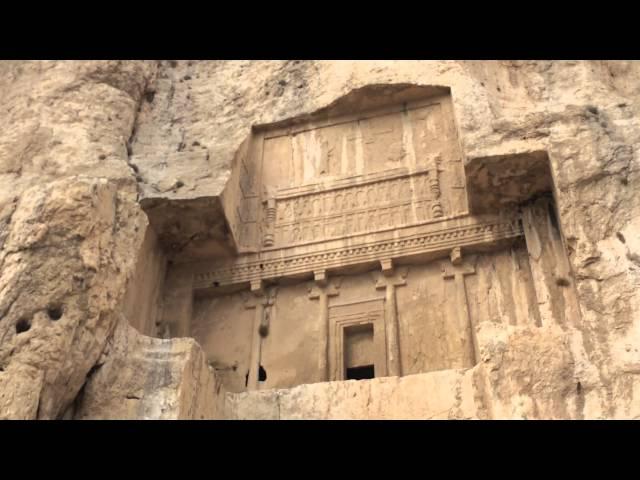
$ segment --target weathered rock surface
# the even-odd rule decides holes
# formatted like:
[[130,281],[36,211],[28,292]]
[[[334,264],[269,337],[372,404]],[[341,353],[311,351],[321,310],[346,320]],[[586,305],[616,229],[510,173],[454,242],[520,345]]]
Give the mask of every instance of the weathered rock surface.
[[561,329],[551,328],[532,329],[497,326],[487,326],[480,331],[482,363],[471,369],[441,371],[397,377],[387,377],[364,381],[331,382],[303,385],[290,389],[226,394],[226,417],[236,419],[484,419],[498,418],[521,419],[567,419],[598,418],[601,414],[594,388],[597,384],[597,372],[585,370],[585,366],[578,361],[584,354]]
[[136,260],[130,253],[139,250],[147,222],[137,203],[136,187],[131,170],[127,165],[127,143],[135,120],[139,101],[155,65],[136,62],[4,62],[0,66],[2,134],[0,140],[0,327],[0,418],[58,418],[68,408],[85,382],[86,376],[98,360],[115,325],[121,308],[126,280],[132,273]]
[[221,406],[218,395],[221,386],[216,380],[212,369],[207,365],[202,351],[194,340],[185,338],[175,339],[158,339],[141,335],[124,321],[119,326],[110,341],[101,359],[96,365],[73,409],[72,416],[76,419],[211,419],[222,417]]
[[[545,150],[549,155],[560,219],[579,296],[581,316],[556,328],[483,326],[478,332],[483,362],[474,368],[360,382],[303,385],[287,391],[226,395],[226,413],[234,418],[640,418],[640,409],[640,127],[640,62],[585,61],[464,62],[454,61],[367,61],[49,62],[1,62],[0,68],[0,418],[60,418],[76,404],[76,418],[214,418],[222,411],[218,399],[206,395],[218,388],[193,341],[143,339],[119,325],[132,283],[148,223],[138,200],[147,198],[161,206],[164,199],[189,203],[205,195],[218,205],[236,152],[253,127],[315,112],[356,89],[371,85],[397,84],[451,87],[460,143],[467,161],[519,152]],[[225,238],[224,228],[196,217],[187,232],[157,231],[160,240],[197,250]],[[154,313],[140,313],[145,319],[128,318],[133,325],[152,325]],[[196,157],[198,169],[182,160]],[[118,368],[134,373],[117,378]]]
[[347,419],[459,419],[482,418],[473,400],[473,371],[444,370],[444,371],[398,377],[386,377],[363,381],[330,382],[302,385],[291,389],[233,394],[227,394],[225,407],[227,419],[275,420],[326,419],[342,420]]
[[132,270],[133,259],[128,253],[136,248],[147,221],[136,206],[135,197],[117,188],[115,181],[88,177],[70,177],[27,189],[18,201],[11,219],[11,231],[4,244],[0,259],[2,271],[0,282],[2,321],[0,325],[0,360],[2,367],[0,383],[11,382],[42,383],[25,403],[13,397],[12,388],[0,387],[3,406],[0,410],[3,416],[34,417],[37,411],[38,418],[55,418],[72,402],[85,380],[86,375],[98,359],[117,319],[127,273]]

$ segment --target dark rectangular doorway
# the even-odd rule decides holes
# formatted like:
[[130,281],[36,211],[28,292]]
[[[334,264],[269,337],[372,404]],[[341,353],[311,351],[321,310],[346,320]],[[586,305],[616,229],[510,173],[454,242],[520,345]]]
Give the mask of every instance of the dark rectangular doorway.
[[346,369],[346,380],[356,380],[371,379],[375,377],[374,365],[364,365],[366,366],[352,367]]

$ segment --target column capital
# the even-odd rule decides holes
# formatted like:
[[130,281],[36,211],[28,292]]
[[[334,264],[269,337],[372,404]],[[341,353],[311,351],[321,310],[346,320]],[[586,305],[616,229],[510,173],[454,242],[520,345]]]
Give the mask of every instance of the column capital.
[[383,274],[383,275],[388,277],[394,274],[394,268],[393,259],[389,258],[385,258],[387,259],[382,259],[380,260],[381,270]]
[[324,293],[329,297],[338,295],[340,286],[341,285],[342,277],[334,277],[330,279],[325,277],[324,281],[320,283],[316,280],[310,283],[308,287],[308,297],[311,299],[316,299],[320,298],[321,294]]
[[389,286],[401,286],[406,285],[406,278],[408,274],[408,267],[399,267],[393,269],[385,274],[384,272],[373,272],[373,276],[375,283],[375,289],[383,289]]
[[318,271],[314,271],[314,280],[317,285],[323,287],[327,285],[328,278],[326,270],[316,270]]
[[258,280],[251,280],[250,283],[250,289],[252,293],[256,296],[262,296],[264,293],[264,282],[260,279],[256,279]]
[[474,274],[476,273],[475,266],[477,260],[477,256],[473,255],[464,258],[464,260],[461,259],[458,263],[453,263],[453,260],[450,260],[450,263],[445,262],[442,266],[442,274],[444,279],[452,278],[456,276],[464,276]]
[[456,266],[460,265],[464,262],[463,261],[462,255],[460,247],[456,247],[451,250],[450,255],[450,259],[452,264]]
[[258,305],[266,306],[269,305],[273,305],[277,292],[277,286],[272,286],[266,289],[262,281],[256,281],[256,283],[252,282],[250,292],[243,292],[243,300],[245,308],[250,309],[254,308]]

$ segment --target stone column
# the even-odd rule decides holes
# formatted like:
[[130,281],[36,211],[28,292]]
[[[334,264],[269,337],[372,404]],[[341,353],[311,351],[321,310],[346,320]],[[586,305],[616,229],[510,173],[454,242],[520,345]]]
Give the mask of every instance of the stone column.
[[319,371],[323,381],[330,381],[329,362],[329,311],[328,307],[329,297],[338,296],[341,279],[340,277],[333,279],[329,282],[327,278],[326,271],[318,271],[314,273],[314,282],[316,283],[309,288],[309,299],[319,299],[319,323],[321,327],[320,335],[319,358]]
[[[468,353],[474,365],[480,361],[479,348],[477,338],[476,327],[469,312],[464,276],[475,274],[475,266],[476,256],[471,256],[463,261],[460,249],[457,247],[452,250],[450,258],[450,265],[443,266],[443,279],[453,278],[455,282],[456,292],[456,303],[459,313],[459,327],[461,331],[466,333],[462,338],[463,343],[468,343]],[[467,339],[471,339],[469,343]]]
[[265,214],[263,224],[263,237],[262,241],[264,247],[273,247],[275,240],[275,228],[277,209],[275,197],[269,197],[264,202],[265,207],[264,208]]
[[261,360],[261,350],[262,338],[268,335],[270,312],[275,300],[275,288],[271,289],[268,293],[265,292],[263,283],[261,281],[251,282],[251,295],[245,301],[245,308],[251,309],[255,309],[254,322],[252,332],[252,340],[247,388],[248,391],[257,390],[259,386],[259,371]]
[[438,155],[434,161],[434,168],[430,171],[429,178],[429,186],[433,200],[431,213],[434,218],[444,217],[444,213],[441,198],[440,180],[441,164],[441,159]]
[[400,349],[398,319],[396,300],[396,287],[406,285],[406,277],[408,273],[408,267],[395,269],[391,259],[383,259],[381,263],[382,275],[377,275],[376,284],[376,289],[385,289],[385,316],[387,369],[388,376],[402,376]]

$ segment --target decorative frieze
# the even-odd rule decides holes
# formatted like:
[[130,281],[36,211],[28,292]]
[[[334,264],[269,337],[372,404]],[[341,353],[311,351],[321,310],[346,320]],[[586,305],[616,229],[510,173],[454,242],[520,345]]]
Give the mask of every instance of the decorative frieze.
[[439,224],[425,225],[404,234],[397,232],[389,232],[372,236],[361,243],[355,241],[353,245],[345,245],[339,241],[337,246],[322,245],[323,249],[293,248],[280,249],[244,256],[234,260],[212,264],[210,270],[195,274],[194,286],[195,290],[206,289],[213,287],[309,273],[316,271],[375,261],[385,258],[400,258],[404,256],[450,250],[456,247],[468,247],[523,236],[522,225],[515,219],[508,221],[499,219],[480,221],[469,217],[453,222],[443,222],[450,226],[444,226]]
[[445,214],[441,198],[438,164],[432,169],[423,169],[411,172],[405,169],[390,173],[386,178],[376,175],[354,178],[350,185],[343,181],[323,188],[286,189],[278,193],[275,199],[265,202],[265,233],[262,246],[282,246],[320,241],[404,226],[432,222],[441,219]]

